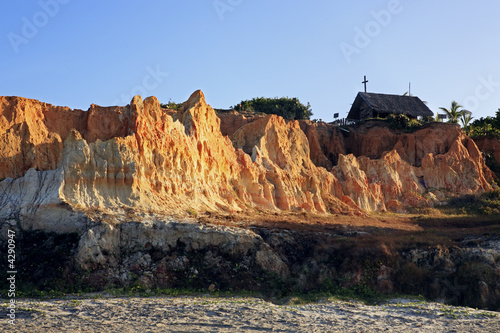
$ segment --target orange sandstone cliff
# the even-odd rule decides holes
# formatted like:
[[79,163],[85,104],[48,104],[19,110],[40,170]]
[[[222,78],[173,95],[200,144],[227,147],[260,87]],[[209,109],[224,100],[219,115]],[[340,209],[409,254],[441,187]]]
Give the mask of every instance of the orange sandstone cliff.
[[474,141],[478,147],[483,153],[490,161],[496,174],[497,178],[500,177],[500,140],[496,138],[488,137],[483,137],[479,138],[475,138]]
[[[402,212],[409,207],[432,206],[452,195],[484,192],[492,189],[493,177],[475,143],[455,125],[432,123],[412,133],[397,131],[378,121],[370,121],[345,131],[330,124],[305,121],[287,121],[275,115],[253,115],[228,112],[219,115],[207,104],[202,91],[195,91],[179,111],[162,109],[156,98],[135,96],[127,107],[101,107],[92,104],[88,111],[73,110],[19,97],[0,97],[0,247],[7,248],[9,230],[15,231],[20,274],[27,285],[46,290],[65,285],[71,290],[80,290],[80,286],[97,290],[111,286],[141,286],[146,289],[167,288],[254,290],[266,292],[279,288],[278,295],[287,287],[292,291],[330,290],[331,286],[372,288],[381,292],[418,293],[432,299],[446,299],[454,303],[498,309],[500,291],[498,262],[491,259],[498,254],[498,239],[479,228],[477,237],[457,241],[451,246],[420,241],[428,232],[416,234],[418,241],[385,241],[395,235],[363,228],[345,225],[343,221],[363,221],[367,212],[388,210]],[[262,211],[275,213],[274,222],[284,220],[285,229],[254,225],[250,229],[245,221],[237,221],[231,226],[210,223],[210,219],[194,221],[185,215],[208,212],[228,212],[219,216],[231,218],[232,212],[245,211],[251,214],[234,215],[251,219]],[[309,225],[286,229],[287,219],[279,214],[284,211],[357,214],[362,217],[333,217],[343,226],[314,229]],[[494,142],[482,142],[493,152],[500,150]]]
[[[196,90],[178,113],[162,109],[157,99],[134,97],[129,105],[122,107],[100,107],[93,104],[88,111],[73,110],[19,97],[0,97],[0,179],[7,178],[0,183],[0,218],[22,214],[27,222],[42,219],[27,218],[41,209],[52,219],[58,207],[64,207],[68,212],[128,210],[167,214],[191,211],[239,211],[252,207],[268,210],[301,210],[324,213],[361,212],[391,210],[402,211],[407,206],[428,205],[443,199],[450,193],[464,194],[490,191],[493,177],[474,142],[456,126],[445,124],[432,124],[413,133],[398,133],[382,124],[372,123],[352,128],[347,134],[333,125],[303,121],[286,121],[276,115],[262,115],[255,117],[241,117],[235,113],[218,116],[206,102],[202,92]],[[426,181],[426,189],[419,180],[420,176]]]

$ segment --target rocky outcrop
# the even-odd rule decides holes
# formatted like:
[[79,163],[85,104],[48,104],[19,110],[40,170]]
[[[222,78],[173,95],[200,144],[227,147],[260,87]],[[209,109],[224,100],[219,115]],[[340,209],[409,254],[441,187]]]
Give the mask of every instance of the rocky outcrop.
[[[360,211],[355,207],[349,207],[340,201],[340,186],[332,174],[323,169],[318,169],[310,160],[307,140],[297,124],[289,125],[276,116],[265,117],[257,124],[258,132],[251,128],[239,132],[240,141],[245,140],[244,149],[251,147],[253,158],[242,150],[235,149],[231,141],[220,133],[220,121],[211,107],[206,104],[203,93],[199,90],[191,96],[175,120],[161,108],[156,98],[151,97],[144,100],[136,96],[127,107],[101,109],[93,105],[84,118],[76,113],[83,123],[72,120],[73,130],[64,121],[58,126],[45,124],[50,119],[39,112],[40,134],[58,139],[52,157],[57,163],[33,166],[37,160],[26,159],[12,160],[4,175],[9,177],[0,184],[0,202],[4,208],[0,212],[0,219],[16,215],[30,228],[47,227],[39,216],[44,206],[71,208],[75,212],[135,210],[163,214],[183,214],[187,211],[230,211],[246,209],[253,206],[266,209],[297,210],[324,212],[339,212]],[[23,202],[28,208],[22,210],[16,200],[24,195],[35,197],[43,193],[44,188],[55,189],[49,204],[45,198],[31,199]],[[89,126],[108,113],[110,118],[117,120],[99,130]],[[26,102],[36,110],[44,106],[31,100]],[[30,169],[30,173],[15,179],[21,169]],[[17,140],[19,150],[25,149],[22,141]],[[21,132],[10,129],[6,133],[12,132],[19,136]],[[30,182],[34,178],[44,180],[37,183]],[[254,131],[252,138],[245,134]],[[53,172],[58,177],[49,177]],[[53,230],[61,228],[55,224]]]
[[464,134],[458,125],[443,123],[430,123],[420,129],[410,133],[391,129],[389,124],[380,120],[373,120],[363,124],[349,129],[349,132],[345,139],[346,152],[352,153],[356,156],[365,156],[375,160],[381,158],[384,153],[395,149],[402,159],[415,166],[420,166],[423,158],[428,154],[439,155],[446,154],[455,142],[464,138]]
[[429,153],[423,157],[420,170],[426,181],[429,187],[448,190],[454,193],[463,194],[468,194],[481,193],[492,189],[493,173],[486,167],[485,162],[478,148],[473,140],[460,133],[459,137],[453,143],[446,153],[435,155]]
[[[105,131],[101,132],[81,126],[79,131],[75,128],[66,134],[64,149],[54,157],[58,164],[55,170],[59,176],[50,187],[58,189],[52,196],[54,200],[71,206],[75,211],[135,209],[142,211],[175,214],[189,209],[240,209],[234,201],[233,183],[239,170],[236,160],[236,154],[229,140],[220,134],[218,120],[213,110],[206,104],[202,92],[196,92],[185,105],[185,110],[180,121],[175,121],[163,112],[155,97],[144,100],[136,96],[128,107],[107,110],[121,121],[111,126],[105,125]],[[8,178],[0,184],[2,206],[15,207],[12,203],[23,192],[29,191],[36,196],[46,183],[40,183],[39,187],[12,186],[23,181]],[[103,111],[93,106],[89,112],[87,122],[92,118],[97,119]],[[46,179],[45,174],[50,171],[33,171],[39,178]],[[21,213],[17,207],[14,212],[4,211],[3,216]],[[16,168],[11,168],[9,176],[16,176]],[[40,205],[33,205],[32,213],[39,209]],[[112,139],[105,140],[109,133],[114,133]],[[62,134],[54,133],[55,137],[63,138]],[[33,167],[28,164],[23,167]]]
[[30,99],[18,97],[0,97],[0,179],[8,177],[16,178],[25,174],[28,169],[33,168],[37,170],[55,170],[62,158],[63,143],[74,128],[90,144],[98,139],[105,140],[128,135],[133,131],[132,125],[133,119],[130,118],[130,107],[111,107],[105,108],[92,105],[88,111],[72,110],[66,107],[60,107]]
[[[188,209],[241,209],[246,204],[268,208],[290,209],[294,208],[325,212],[326,208],[318,184],[325,184],[327,200],[343,206],[335,197],[335,188],[328,185],[333,182],[333,177],[324,171],[321,177],[328,178],[324,183],[317,178],[317,170],[308,158],[307,140],[302,136],[301,145],[276,147],[269,158],[268,151],[272,145],[284,143],[288,138],[286,124],[274,116],[273,121],[278,127],[281,142],[276,141],[277,137],[267,141],[267,147],[264,151],[264,164],[249,160],[250,156],[240,151],[235,151],[230,141],[219,133],[220,123],[213,110],[206,104],[202,92],[196,92],[186,103],[177,122],[163,112],[155,98],[150,98],[143,101],[137,97],[126,108],[111,108],[103,110],[92,105],[86,120],[89,125],[102,114],[108,112],[111,118],[118,117],[118,126],[104,125],[104,130],[100,132],[91,126],[75,125],[75,130],[62,133],[53,126],[54,135],[66,139],[64,151],[54,157],[63,176],[62,195],[61,200],[79,209],[98,209],[130,207],[171,213]],[[287,165],[300,165],[292,170],[297,174],[303,171],[299,162],[302,158],[313,184],[298,185],[287,179],[285,173],[291,170]],[[298,128],[294,128],[290,135],[303,135]],[[16,176],[14,164],[10,176]],[[303,176],[300,181],[306,183],[307,177]],[[112,132],[113,138],[105,141]],[[266,135],[266,131],[260,131],[260,135]],[[279,149],[281,156],[276,155]],[[9,197],[5,192],[4,199]],[[38,168],[42,170],[50,167]]]
[[303,209],[307,211],[330,212],[338,212],[344,205],[338,198],[343,195],[339,182],[333,175],[323,168],[316,167],[309,157],[310,153],[308,140],[300,128],[298,122],[286,122],[281,118],[275,115],[268,115],[241,128],[231,136],[234,147],[238,149],[244,168],[240,179],[244,186],[237,188],[241,198],[245,200],[247,196],[256,197],[258,202],[265,202],[282,210],[291,210]]
[[485,166],[484,161],[479,155],[479,151],[471,139],[467,138],[463,142],[458,139],[446,154],[438,155],[429,154],[424,157],[421,167],[413,166],[404,160],[395,149],[386,153],[379,159],[371,159],[365,156],[357,158],[351,154],[345,156],[341,154],[338,164],[331,170],[340,181],[343,190],[357,205],[366,211],[383,211],[387,209],[392,211],[405,212],[404,207],[422,207],[429,206],[445,198],[450,192],[454,194],[465,194],[482,193],[493,189],[493,176],[490,170]]
[[254,121],[262,118],[266,116],[265,114],[258,114],[247,112],[238,112],[234,110],[224,110],[226,111],[218,110],[217,115],[220,120],[220,130],[223,136],[230,136],[242,127]]
[[[236,211],[279,213],[283,211],[358,214],[387,210],[404,211],[405,207],[427,205],[444,199],[448,193],[460,194],[481,193],[491,189],[492,175],[475,143],[454,126],[435,123],[413,133],[396,132],[384,125],[372,122],[345,132],[331,125],[308,122],[286,121],[273,114],[238,121],[226,119],[224,124],[205,100],[203,93],[197,90],[177,113],[162,109],[157,99],[134,97],[128,106],[104,108],[94,105],[86,112],[53,106],[33,100],[13,97],[0,97],[0,178],[0,206],[1,246],[5,245],[6,229],[14,229],[22,240],[21,262],[38,263],[36,277],[51,273],[43,270],[48,264],[47,253],[64,259],[48,280],[63,283],[75,281],[100,288],[110,284],[124,286],[136,284],[150,288],[190,287],[205,288],[218,282],[239,289],[263,290],[278,285],[305,291],[329,284],[350,287],[366,283],[363,277],[370,278],[370,287],[391,291],[402,274],[414,272],[429,277],[442,266],[422,267],[416,258],[421,254],[410,253],[406,256],[383,247],[358,249],[342,245],[346,235],[316,233],[303,238],[302,232],[271,232],[265,228],[253,229],[217,227],[185,219],[187,213],[224,212],[230,214]],[[491,278],[498,270],[496,261],[488,263],[478,286],[484,304],[496,307],[498,286]],[[438,298],[446,290],[454,290],[444,282],[455,275],[443,275],[436,288]],[[458,257],[452,258],[458,271],[473,260],[471,255],[468,262],[460,262]],[[29,283],[42,283],[44,279],[35,279]],[[373,266],[378,258],[383,265]],[[429,281],[423,278],[419,287]]]
[[[235,114],[223,125],[213,109],[206,103],[202,91],[196,91],[175,114],[162,109],[157,99],[136,96],[128,106],[103,108],[94,105],[86,112],[53,106],[33,100],[2,96],[0,121],[1,137],[0,148],[1,178],[9,177],[0,184],[0,217],[21,216],[33,226],[44,218],[32,218],[43,207],[64,207],[63,217],[68,209],[77,212],[102,211],[130,209],[161,214],[183,214],[187,211],[238,211],[253,207],[269,210],[301,210],[324,213],[359,213],[363,211],[404,210],[404,206],[425,205],[444,198],[447,193],[471,194],[490,190],[493,177],[475,144],[454,125],[432,124],[413,133],[399,133],[378,122],[370,123],[344,131],[332,125],[321,123],[286,121],[274,115],[261,115],[236,121]],[[221,127],[229,133],[241,124],[245,124],[229,137],[221,134]],[[37,199],[45,189],[53,189],[54,193]],[[32,199],[18,203],[20,197]],[[427,188],[421,182],[422,176]]]
[[[140,275],[141,284],[149,288],[154,287],[170,287],[174,281],[169,281],[168,272],[178,271],[195,276],[202,273],[194,270],[218,270],[217,275],[221,275],[220,270],[228,263],[223,263],[222,257],[244,258],[253,269],[275,273],[283,277],[288,276],[288,268],[282,261],[259,236],[248,230],[218,226],[202,225],[189,220],[181,221],[170,219],[165,221],[150,217],[146,217],[142,223],[135,223],[125,222],[115,226],[104,224],[95,226],[87,230],[78,243],[75,259],[83,269],[91,269],[97,267],[101,270],[100,274],[105,273],[121,285],[128,285],[133,281],[127,271]],[[198,262],[192,266],[193,254],[205,253],[203,262]]]
[[[43,121],[44,117],[44,111],[53,106],[32,100],[14,97],[0,97],[0,108],[1,112],[0,119],[0,180],[9,177],[19,177],[25,174],[28,169],[32,167],[38,169],[45,170],[56,169],[57,165],[60,160],[63,146],[63,142],[64,128],[61,134],[52,132],[48,130]],[[73,115],[69,109],[65,109],[61,110],[56,108],[55,113],[64,113],[69,115]],[[75,111],[76,118],[80,117],[81,113]],[[77,124],[73,123],[69,130]]]
[[[296,230],[263,227],[241,228],[203,224],[195,221],[170,218],[162,219],[155,215],[133,214],[126,216],[112,216],[99,214],[93,215],[93,224],[80,234],[58,234],[22,229],[16,221],[9,223],[9,229],[16,231],[16,261],[24,263],[18,267],[19,289],[36,287],[46,291],[54,289],[64,292],[75,292],[81,290],[101,290],[105,288],[135,287],[131,290],[149,290],[171,288],[181,288],[193,290],[257,291],[269,296],[282,296],[313,291],[337,293],[348,290],[364,295],[399,293],[424,296],[435,301],[500,310],[500,240],[494,236],[465,237],[454,242],[450,240],[436,244],[431,240],[442,239],[446,232],[428,230],[422,233],[403,234],[379,232],[372,228],[358,230],[345,226],[336,230],[309,231],[305,228]],[[0,246],[5,247],[7,231],[0,234]],[[451,233],[456,236],[458,228]]]
[[496,163],[500,164],[500,140],[495,138],[483,137],[479,138],[474,139],[474,141],[480,150],[492,155],[493,158]]
[[333,166],[338,165],[339,156],[347,154],[344,137],[340,128],[323,122],[317,122],[315,123],[308,120],[300,120],[300,127],[307,137],[309,142],[311,154],[311,160],[317,165],[325,168],[330,171]]
[[495,173],[498,179],[500,176],[500,140],[495,138],[485,137],[475,138],[474,137],[474,141],[480,150],[488,161],[491,168]]
[[457,125],[438,123],[431,123],[412,133],[393,130],[385,122],[374,120],[361,125],[342,130],[336,126],[324,123],[301,122],[301,127],[308,137],[311,149],[311,159],[318,165],[329,167],[341,182],[343,191],[362,209],[370,211],[387,209],[402,212],[405,206],[424,206],[445,198],[448,193],[461,194],[480,193],[491,190],[494,176],[486,165],[476,144],[462,132]]
[[458,125],[443,123],[429,123],[421,128],[410,133],[399,130],[392,129],[387,122],[380,120],[370,120],[360,125],[352,126],[347,129],[341,129],[337,126],[323,122],[315,123],[304,119],[300,124],[310,143],[311,149],[311,159],[318,165],[328,168],[329,165],[334,166],[338,163],[338,154],[352,154],[357,157],[365,156],[371,159],[379,159],[389,151],[396,150],[402,159],[413,166],[420,166],[424,157],[429,153],[435,156],[446,154],[457,141],[465,141],[466,137]]

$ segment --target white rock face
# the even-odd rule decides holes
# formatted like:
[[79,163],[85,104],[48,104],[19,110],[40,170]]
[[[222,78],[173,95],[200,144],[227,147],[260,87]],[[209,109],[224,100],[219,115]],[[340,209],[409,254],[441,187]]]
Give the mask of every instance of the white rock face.
[[185,244],[187,251],[197,251],[209,248],[217,248],[222,252],[234,257],[243,256],[255,256],[257,264],[264,270],[274,272],[285,278],[289,273],[289,268],[260,236],[249,230],[214,225],[210,226],[198,224],[191,221],[159,220],[155,218],[149,221],[137,222],[125,222],[115,226],[104,224],[99,224],[87,230],[80,240],[78,247],[76,258],[83,268],[88,268],[95,264],[106,265],[111,263],[107,261],[119,257],[124,250],[130,253],[139,253],[151,247],[166,250],[176,248],[179,242]]
[[16,179],[7,178],[0,183],[0,221],[15,220],[20,222],[20,227],[25,230],[43,230],[49,232],[66,233],[70,233],[74,232],[81,233],[84,229],[87,223],[87,217],[83,213],[74,211],[67,204],[61,194],[64,184],[63,172],[61,169],[48,171],[37,171],[31,168],[23,177]]

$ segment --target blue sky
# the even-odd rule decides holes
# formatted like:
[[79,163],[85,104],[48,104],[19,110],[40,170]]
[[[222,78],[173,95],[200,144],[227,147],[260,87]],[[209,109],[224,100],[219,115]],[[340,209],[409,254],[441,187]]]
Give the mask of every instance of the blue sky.
[[358,91],[363,90],[363,76],[368,75],[368,92],[403,94],[411,81],[411,93],[426,101],[433,112],[455,100],[472,111],[475,118],[492,116],[500,106],[500,47],[498,19],[500,4],[497,0],[470,1],[432,0],[309,1],[281,0],[163,0],[137,1],[115,0],[42,0],[38,1],[3,1],[0,13],[0,95],[29,97],[53,104],[86,110],[93,103],[104,106],[128,104],[133,95],[156,96],[161,102],[186,100],[193,91],[202,88],[209,104],[217,108],[227,108],[243,100],[255,97],[297,97],[304,103],[310,102],[315,118],[331,121],[335,112],[345,117]]

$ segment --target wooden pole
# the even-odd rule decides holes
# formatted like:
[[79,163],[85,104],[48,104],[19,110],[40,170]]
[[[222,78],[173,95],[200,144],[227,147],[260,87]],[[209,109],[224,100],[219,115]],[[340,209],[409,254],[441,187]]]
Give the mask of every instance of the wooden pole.
[[369,82],[366,78],[366,74],[364,77],[364,81],[362,82],[364,85],[364,91],[366,94],[367,90],[367,85],[365,85]]

